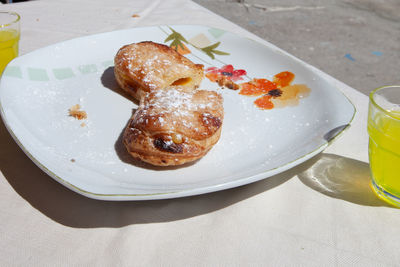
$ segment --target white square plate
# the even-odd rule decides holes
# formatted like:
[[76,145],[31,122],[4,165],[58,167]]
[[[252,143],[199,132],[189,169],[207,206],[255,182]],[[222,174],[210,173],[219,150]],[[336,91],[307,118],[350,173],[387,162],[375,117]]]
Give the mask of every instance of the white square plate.
[[[8,65],[1,79],[0,88],[1,115],[8,129],[21,148],[36,164],[58,182],[87,197],[106,200],[141,200],[179,197],[200,194],[230,188],[260,180],[284,171],[305,161],[325,149],[330,141],[345,129],[354,117],[355,109],[349,100],[337,89],[300,60],[254,41],[219,29],[190,25],[173,25],[130,29],[93,35],[71,40],[40,49],[17,58]],[[230,64],[239,69],[245,69],[250,77],[273,79],[273,75],[283,71],[292,71],[296,76],[294,83],[307,85],[311,90],[309,96],[302,99],[297,106],[260,111],[253,102],[256,98],[239,95],[237,91],[219,88],[217,84],[204,79],[201,88],[219,91],[223,95],[225,114],[221,138],[207,155],[194,163],[180,167],[152,168],[136,162],[130,158],[121,143],[121,133],[137,105],[122,94],[114,79],[112,66],[114,57],[119,48],[126,44],[148,40],[161,43],[172,33],[172,29],[188,40],[187,47],[192,53],[185,55],[194,62],[210,67]],[[80,121],[68,116],[68,109],[77,103],[89,114],[86,120]],[[208,54],[193,43],[214,44],[219,43],[217,50],[230,54]]]

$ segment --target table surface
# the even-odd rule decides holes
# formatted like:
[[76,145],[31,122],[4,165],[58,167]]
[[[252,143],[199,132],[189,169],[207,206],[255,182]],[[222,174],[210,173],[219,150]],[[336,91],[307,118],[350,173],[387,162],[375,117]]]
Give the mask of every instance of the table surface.
[[[0,125],[0,261],[2,266],[51,266],[55,265],[136,266],[233,266],[242,265],[261,266],[270,265],[339,266],[348,265],[371,266],[394,266],[400,263],[399,244],[396,239],[400,234],[400,215],[398,210],[379,200],[371,190],[368,160],[366,124],[368,99],[365,95],[328,75],[319,72],[343,92],[356,106],[357,112],[350,128],[323,152],[304,163],[283,173],[249,185],[213,193],[183,198],[153,201],[112,202],[93,200],[77,194],[64,187],[45,174],[27,157],[13,140],[2,122]],[[269,45],[266,41],[195,3],[183,0],[158,1],[38,0],[0,6],[4,10],[12,10],[21,14],[22,21],[20,50],[23,54],[54,43],[85,35],[127,28],[161,24],[202,24],[225,29]]]

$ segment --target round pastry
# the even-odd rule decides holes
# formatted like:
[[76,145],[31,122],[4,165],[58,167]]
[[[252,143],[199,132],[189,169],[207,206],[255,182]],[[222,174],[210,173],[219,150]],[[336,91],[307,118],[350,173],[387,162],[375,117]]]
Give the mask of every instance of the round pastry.
[[218,141],[221,133],[221,128],[223,121],[223,98],[217,93],[212,91],[198,90],[187,92],[180,86],[173,86],[164,89],[152,91],[144,96],[141,101],[137,110],[130,120],[124,132],[123,141],[129,153],[135,158],[157,166],[168,166],[179,165],[196,160],[204,156]]
[[154,89],[164,88],[171,85],[179,85],[187,91],[193,90],[199,86],[204,76],[203,65],[199,64],[195,64],[168,46],[148,41],[123,46],[117,53],[114,59],[115,66],[114,71],[116,79],[120,87],[126,91],[136,99],[140,100],[144,94]]

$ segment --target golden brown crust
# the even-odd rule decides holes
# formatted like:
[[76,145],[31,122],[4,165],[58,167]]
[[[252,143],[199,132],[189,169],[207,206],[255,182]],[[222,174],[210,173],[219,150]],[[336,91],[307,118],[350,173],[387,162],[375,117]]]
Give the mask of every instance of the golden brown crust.
[[196,160],[204,156],[219,139],[221,132],[221,128],[223,121],[223,102],[222,98],[218,93],[204,90],[198,90],[190,92],[185,92],[183,87],[169,87],[164,90],[155,91],[147,94],[141,101],[138,109],[132,117],[125,130],[123,138],[124,143],[128,151],[133,157],[154,165],[162,166],[179,165]]
[[121,88],[138,100],[142,98],[144,94],[154,89],[161,89],[173,85],[177,85],[181,86],[188,91],[195,89],[199,86],[204,76],[203,65],[194,63],[171,48],[165,45],[147,41],[123,46],[117,53],[114,60],[115,65],[114,70],[116,79]]

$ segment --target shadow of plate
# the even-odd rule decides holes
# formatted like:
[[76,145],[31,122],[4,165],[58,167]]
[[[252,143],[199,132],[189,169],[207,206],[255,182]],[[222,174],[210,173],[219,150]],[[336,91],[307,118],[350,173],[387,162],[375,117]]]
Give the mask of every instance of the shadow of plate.
[[219,210],[279,186],[298,174],[304,172],[316,163],[315,157],[289,170],[263,180],[243,186],[212,193],[181,198],[146,201],[127,201],[123,202],[113,201],[103,201],[91,199],[71,191],[51,178],[35,165],[23,152],[14,141],[6,129],[2,121],[0,121],[0,164],[0,170],[14,191],[29,203],[33,207],[52,220],[65,226],[77,228],[89,228],[106,227],[115,228],[133,224],[140,224],[175,221],[193,217]]
[[300,181],[309,187],[327,196],[366,206],[382,206],[393,207],[377,197],[372,188],[369,164],[361,161],[332,154],[321,153],[318,157],[318,161],[310,168],[298,175]]

